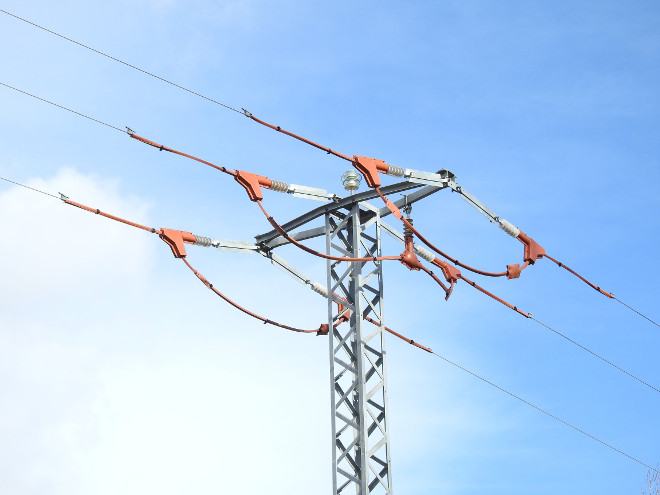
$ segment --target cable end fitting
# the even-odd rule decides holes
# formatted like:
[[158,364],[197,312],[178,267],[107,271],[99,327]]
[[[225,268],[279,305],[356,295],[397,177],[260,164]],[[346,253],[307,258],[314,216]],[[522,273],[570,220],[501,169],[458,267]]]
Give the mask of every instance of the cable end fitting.
[[316,334],[318,336],[328,335],[329,333],[329,325],[327,324],[321,324]]
[[519,278],[522,270],[520,264],[513,264],[511,265],[507,265],[507,277],[509,280]]
[[249,118],[253,116],[253,114],[247,110],[243,108],[240,109],[242,110],[244,115]]
[[60,192],[57,193],[60,195],[60,199],[65,202],[70,199],[69,198],[69,197],[64,194]]
[[126,126],[126,132],[129,136],[133,136],[135,133],[132,129]]

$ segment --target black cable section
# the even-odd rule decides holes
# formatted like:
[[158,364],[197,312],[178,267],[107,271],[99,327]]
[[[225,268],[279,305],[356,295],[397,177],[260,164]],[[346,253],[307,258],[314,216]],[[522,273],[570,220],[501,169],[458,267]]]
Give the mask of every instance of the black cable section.
[[622,301],[615,297],[614,298],[614,299],[632,311],[636,313],[640,316],[644,318],[653,324],[659,327],[660,327],[660,324],[633,308]]
[[565,425],[599,443],[622,455],[655,472],[660,472],[656,469],[636,458],[624,452],[577,427],[524,399],[501,387],[473,372],[448,359],[433,351],[430,353],[467,373],[499,390],[542,413]]
[[599,359],[643,384],[660,394],[660,390],[622,368],[596,353],[587,348],[565,335],[542,322],[532,316],[528,317],[533,320],[542,326],[558,335],[568,341],[577,346]]
[[0,177],[0,179],[18,186],[29,189],[36,192],[52,197],[56,199],[61,199],[61,198],[57,196],[47,192],[28,186],[11,180],[3,177]]
[[108,54],[77,41],[60,34],[35,23],[4,10],[0,9],[1,12],[17,19],[77,45],[115,61],[159,80],[202,98],[228,109],[243,115],[243,112],[227,105],[182,86],[164,78],[149,72]]
[[21,93],[57,107],[83,117],[90,120],[116,130],[120,132],[125,133],[126,131],[113,125],[107,123],[94,118],[58,104],[22,90],[9,85],[0,81],[0,85],[2,85],[6,87]]

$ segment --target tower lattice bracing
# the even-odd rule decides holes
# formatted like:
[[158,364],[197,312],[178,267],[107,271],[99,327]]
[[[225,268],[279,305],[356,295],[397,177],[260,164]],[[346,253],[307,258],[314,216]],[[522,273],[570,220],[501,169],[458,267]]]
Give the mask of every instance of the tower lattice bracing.
[[[383,324],[383,298],[382,261],[346,262],[329,261],[328,272],[330,337],[329,342],[330,357],[333,459],[333,494],[392,494],[390,450],[387,417],[386,360]],[[381,226],[379,210],[364,202],[355,202],[347,214],[331,211],[325,214],[327,254],[357,258],[381,255]],[[374,322],[367,322],[364,318],[370,318]],[[337,325],[343,319],[348,321]]]

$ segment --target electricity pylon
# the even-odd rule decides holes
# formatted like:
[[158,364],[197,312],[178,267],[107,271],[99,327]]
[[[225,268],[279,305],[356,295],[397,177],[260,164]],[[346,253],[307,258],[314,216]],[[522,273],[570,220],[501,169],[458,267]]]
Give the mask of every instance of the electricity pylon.
[[[331,404],[333,495],[352,493],[359,495],[375,494],[392,495],[392,482],[387,397],[386,356],[384,333],[382,261],[347,261],[327,260],[327,288],[311,282],[271,250],[289,242],[275,230],[255,237],[257,246],[268,253],[270,259],[327,298],[328,310]],[[392,212],[387,208],[378,208],[367,202],[378,196],[373,190],[339,199],[311,211],[281,226],[290,232],[320,218],[325,219],[324,226],[291,233],[291,237],[299,241],[321,236],[326,238],[326,254],[349,258],[375,258],[381,256],[381,233],[386,232],[403,242],[403,236],[381,219]],[[394,194],[417,189],[395,203],[400,207],[411,204],[447,187],[447,182],[420,188],[420,184],[405,182],[383,187],[385,194]]]

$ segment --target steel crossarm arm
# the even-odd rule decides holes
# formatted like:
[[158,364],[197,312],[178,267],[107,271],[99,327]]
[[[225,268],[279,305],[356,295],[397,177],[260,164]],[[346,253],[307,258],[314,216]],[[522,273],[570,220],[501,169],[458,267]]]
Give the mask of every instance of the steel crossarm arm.
[[[372,189],[358,194],[339,199],[332,203],[327,204],[314,209],[282,225],[283,230],[291,231],[327,214],[341,210],[350,209],[352,205],[378,197],[378,193]],[[442,186],[427,186],[407,195],[394,203],[398,206],[403,207],[407,204],[411,204],[449,186],[447,184]],[[274,248],[288,243],[276,229],[271,231],[255,236],[256,243],[267,248]],[[420,188],[421,184],[410,182],[402,182],[381,188],[381,192],[386,195],[394,194]],[[291,234],[294,239],[299,240],[307,239],[324,235],[324,229],[314,229],[307,231]],[[378,211],[381,217],[391,214],[390,209],[383,208]],[[361,216],[374,216],[374,211],[362,212]]]

